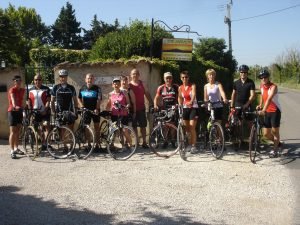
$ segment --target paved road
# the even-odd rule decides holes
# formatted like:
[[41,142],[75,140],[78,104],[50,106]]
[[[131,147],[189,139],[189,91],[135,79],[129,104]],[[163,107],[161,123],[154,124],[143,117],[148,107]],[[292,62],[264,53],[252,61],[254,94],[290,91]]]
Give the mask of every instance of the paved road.
[[[9,159],[9,149],[6,141],[0,141],[0,224],[126,224],[232,224],[285,224],[290,225],[300,224],[298,219],[299,209],[299,168],[299,133],[290,131],[300,124],[293,119],[298,117],[295,113],[291,118],[289,112],[296,111],[297,103],[285,103],[287,98],[293,101],[288,92],[281,91],[282,104],[291,105],[291,110],[284,105],[285,110],[283,114],[282,135],[286,142],[285,149],[290,153],[285,157],[271,159],[264,155],[256,165],[249,162],[248,152],[244,150],[237,152],[228,149],[227,153],[222,160],[214,160],[208,152],[190,158],[191,162],[183,162],[178,155],[168,159],[162,159],[141,150],[129,160],[124,162],[114,161],[104,154],[99,154],[87,161],[73,160],[54,160],[48,156],[42,157],[33,162],[25,157],[15,160]],[[292,125],[287,125],[293,120]]]

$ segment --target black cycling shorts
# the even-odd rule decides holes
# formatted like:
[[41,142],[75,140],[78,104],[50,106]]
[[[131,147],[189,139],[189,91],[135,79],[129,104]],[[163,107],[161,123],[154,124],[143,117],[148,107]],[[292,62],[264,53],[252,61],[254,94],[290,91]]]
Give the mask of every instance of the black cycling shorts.
[[136,111],[136,115],[132,122],[132,127],[139,127],[143,128],[147,127],[147,120],[145,110],[138,110],[140,111]]
[[23,116],[23,110],[18,110],[20,111],[12,111],[8,112],[8,118],[9,126],[17,126],[18,124],[22,124]]
[[183,120],[194,120],[198,118],[198,108],[183,108]]
[[93,123],[99,123],[100,121],[100,116],[98,115],[91,114],[85,119],[84,123],[85,121],[85,124],[90,124],[91,122],[92,119],[93,121]]
[[215,108],[214,110],[214,114],[215,120],[223,120],[223,107],[218,107],[220,108]]
[[[121,122],[123,125],[128,125],[128,116],[123,116]],[[118,116],[111,115],[111,119],[113,123],[114,122],[118,120]]]
[[280,127],[281,115],[281,113],[279,109],[278,108],[276,112],[266,112],[265,116],[264,117],[264,127],[267,128],[276,128]]

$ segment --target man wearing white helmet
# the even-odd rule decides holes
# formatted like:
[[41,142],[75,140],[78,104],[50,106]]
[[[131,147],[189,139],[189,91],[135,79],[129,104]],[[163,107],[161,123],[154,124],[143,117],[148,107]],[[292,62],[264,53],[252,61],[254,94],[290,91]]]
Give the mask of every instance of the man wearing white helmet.
[[[75,110],[78,106],[76,95],[76,92],[75,87],[67,83],[68,75],[68,71],[64,69],[60,69],[58,73],[59,75],[59,81],[60,83],[55,85],[52,90],[51,93],[51,106],[52,112],[57,112],[55,113],[66,111],[73,112],[74,116],[75,114]],[[75,120],[73,121],[69,121],[69,125],[72,130]]]

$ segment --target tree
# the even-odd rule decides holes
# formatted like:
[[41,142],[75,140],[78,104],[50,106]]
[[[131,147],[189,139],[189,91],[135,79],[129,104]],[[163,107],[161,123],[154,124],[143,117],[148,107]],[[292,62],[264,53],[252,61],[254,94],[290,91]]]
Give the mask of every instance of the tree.
[[116,18],[115,23],[116,24],[112,25],[108,24],[102,21],[97,19],[97,15],[94,15],[94,17],[92,21],[91,22],[91,30],[88,30],[84,29],[83,46],[86,49],[91,49],[91,48],[95,43],[99,37],[102,37],[106,35],[107,33],[116,31],[118,30],[120,26],[118,21]]
[[10,4],[8,8],[4,12],[17,34],[13,34],[18,36],[18,41],[14,43],[15,54],[17,55],[17,59],[15,56],[15,63],[22,65],[29,63],[29,50],[34,47],[39,47],[44,43],[48,42],[49,30],[47,26],[41,21],[41,17],[36,13],[35,9],[22,7],[16,8]]
[[51,42],[54,46],[63,48],[68,49],[81,49],[82,47],[82,39],[80,35],[81,31],[80,24],[80,22],[77,22],[75,15],[75,10],[73,10],[72,6],[68,1],[65,8],[63,6],[58,17],[55,22],[51,27]]
[[[109,59],[129,58],[135,55],[140,56],[149,57],[150,53],[151,25],[137,20],[130,23],[131,24],[122,28],[117,31],[109,33],[103,37],[100,37],[92,48],[91,53],[90,59],[95,60],[100,58],[105,59]],[[161,28],[156,26],[156,29],[154,39],[155,46],[154,51],[154,57],[159,58],[161,54],[161,41],[163,37],[172,37],[172,35]]]
[[198,38],[199,42],[195,44],[194,49],[194,54],[197,56],[202,58],[207,61],[212,61],[217,65],[227,68],[233,73],[236,69],[237,63],[235,59],[231,56],[230,51],[226,51],[227,45],[226,47],[225,41],[224,39],[212,38]]

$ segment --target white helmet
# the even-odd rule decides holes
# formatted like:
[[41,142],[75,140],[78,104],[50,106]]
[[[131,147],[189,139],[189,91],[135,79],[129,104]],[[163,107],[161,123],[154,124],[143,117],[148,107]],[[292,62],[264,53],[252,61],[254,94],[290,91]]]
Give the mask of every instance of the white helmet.
[[60,69],[62,70],[59,70],[58,74],[60,75],[58,76],[68,76],[68,71],[64,69]]

